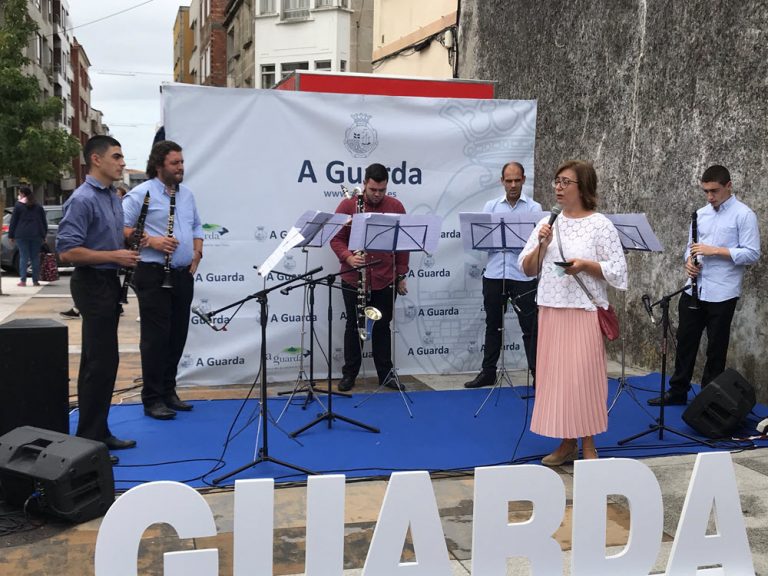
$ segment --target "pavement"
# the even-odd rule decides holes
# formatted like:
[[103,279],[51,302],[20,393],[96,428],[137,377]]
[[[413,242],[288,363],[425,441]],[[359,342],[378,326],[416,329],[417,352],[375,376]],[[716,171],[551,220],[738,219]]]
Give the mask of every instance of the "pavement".
[[[7,516],[0,505],[0,576],[86,575],[94,573],[93,559],[100,518],[74,526],[52,517]],[[213,512],[218,534],[214,537],[181,540],[168,525],[155,525],[144,533],[138,555],[139,574],[163,574],[163,552],[209,548],[219,548],[220,574],[233,574],[234,492],[226,488],[200,491]],[[79,320],[65,320],[58,314],[72,306],[66,274],[59,281],[38,287],[17,287],[18,278],[3,273],[0,301],[0,323],[17,318],[45,318],[58,320],[69,326],[70,390],[74,394],[80,351]],[[768,574],[768,450],[754,450],[731,454],[756,575]],[[470,575],[474,478],[471,473],[433,476],[433,484],[454,575]],[[385,479],[350,482],[346,484],[344,575],[351,576],[361,574],[387,486]],[[280,576],[304,573],[306,485],[276,487],[273,573]],[[660,552],[651,573],[664,573],[692,474],[695,455],[652,458],[641,460],[654,474],[662,490],[664,513],[664,532]],[[136,299],[131,297],[119,329],[121,362],[115,402],[138,402],[135,380],[140,374]],[[619,496],[609,498],[606,526],[606,555],[619,554],[629,540],[630,512],[626,500]],[[570,574],[572,497],[574,466],[566,465],[554,468],[566,486],[567,512],[555,536],[564,553],[563,574]],[[466,374],[418,375],[406,377],[405,382],[414,389],[459,389],[468,378]],[[243,386],[219,386],[212,388],[181,388],[180,393],[183,399],[240,398],[247,392]],[[521,522],[531,517],[531,507],[523,502],[510,505],[509,522]],[[513,576],[531,573],[527,560],[509,559],[506,574]],[[403,562],[416,559],[409,533],[403,551]],[[271,387],[271,393],[292,389],[292,381]],[[511,373],[514,384],[523,384],[525,376],[521,371]],[[609,372],[614,377],[621,374],[621,366],[610,361]],[[640,370],[625,368],[627,374],[646,374]],[[363,382],[363,390],[374,383]],[[710,519],[710,534],[714,525]]]

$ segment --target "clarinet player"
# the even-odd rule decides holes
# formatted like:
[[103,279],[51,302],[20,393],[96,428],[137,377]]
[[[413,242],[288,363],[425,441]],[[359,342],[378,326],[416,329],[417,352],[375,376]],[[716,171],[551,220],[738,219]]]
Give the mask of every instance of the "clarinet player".
[[194,275],[203,256],[203,231],[192,191],[182,183],[184,176],[184,162],[181,145],[164,139],[154,144],[150,153],[146,172],[150,179],[132,190],[123,201],[125,234],[131,234],[139,216],[146,193],[150,192],[150,201],[145,223],[147,247],[142,250],[133,278],[134,289],[137,294],[141,321],[140,334],[140,347],[143,383],[141,394],[145,415],[160,420],[174,419],[179,411],[191,411],[193,406],[179,398],[176,389],[176,373],[187,338],[194,287]]
[[[361,366],[363,340],[360,335],[358,321],[360,301],[357,297],[361,292],[365,294],[364,300],[366,304],[380,310],[382,317],[373,324],[371,335],[372,353],[380,385],[397,388],[396,380],[386,378],[392,369],[390,323],[393,311],[393,289],[399,295],[407,294],[406,274],[408,270],[409,254],[405,252],[396,252],[393,262],[392,253],[358,254],[349,249],[350,226],[344,226],[330,242],[331,248],[341,262],[342,286],[346,315],[344,339],[344,363],[338,389],[346,392],[353,388]],[[405,209],[399,200],[387,194],[389,175],[384,165],[374,163],[366,167],[363,184],[361,208],[366,212],[405,214]],[[336,213],[352,215],[358,212],[358,198],[346,198],[337,206]],[[350,269],[376,260],[380,261],[365,269],[365,286],[361,285],[360,273]],[[396,278],[393,287],[393,266]]]
[[[679,323],[675,369],[669,381],[669,389],[662,398],[666,405],[686,405],[702,333],[706,328],[707,336],[706,362],[700,383],[705,386],[725,370],[731,323],[741,291],[742,280],[746,266],[756,263],[760,255],[760,241],[756,214],[733,195],[731,175],[725,166],[713,165],[706,169],[701,178],[700,185],[708,204],[696,212],[696,221],[699,241],[690,243],[685,252],[685,268],[688,278],[697,278],[698,300],[693,299],[690,285],[679,300]],[[661,404],[662,396],[648,400],[648,404],[654,406]]]

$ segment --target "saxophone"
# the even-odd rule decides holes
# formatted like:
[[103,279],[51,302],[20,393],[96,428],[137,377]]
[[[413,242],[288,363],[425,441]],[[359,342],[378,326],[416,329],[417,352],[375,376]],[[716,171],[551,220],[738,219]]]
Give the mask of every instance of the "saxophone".
[[[147,191],[141,208],[139,216],[129,243],[129,249],[133,251],[139,251],[141,240],[144,233],[146,218],[150,202],[150,192]],[[126,268],[121,292],[120,303],[124,304],[128,304],[128,289],[134,287],[132,280],[136,268]]]
[[[366,268],[362,268],[358,272],[357,299],[357,320],[358,332],[361,340],[366,341],[371,338],[373,324],[382,317],[381,312],[376,308],[372,306],[366,306],[367,302],[369,289],[367,281]],[[365,212],[364,201],[365,203],[364,193],[359,188],[355,188],[350,192],[346,187],[342,185],[342,190],[346,199],[356,198],[356,213],[360,214]],[[366,254],[364,251],[358,251],[354,254],[365,258]]]

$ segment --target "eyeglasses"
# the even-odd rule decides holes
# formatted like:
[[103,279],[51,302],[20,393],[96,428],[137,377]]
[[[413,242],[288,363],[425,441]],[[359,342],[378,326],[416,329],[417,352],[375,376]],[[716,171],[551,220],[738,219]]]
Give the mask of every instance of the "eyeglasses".
[[571,184],[573,183],[577,183],[579,182],[575,180],[571,180],[567,178],[555,178],[552,182],[552,187],[555,188],[559,186],[562,186],[563,188],[567,187]]

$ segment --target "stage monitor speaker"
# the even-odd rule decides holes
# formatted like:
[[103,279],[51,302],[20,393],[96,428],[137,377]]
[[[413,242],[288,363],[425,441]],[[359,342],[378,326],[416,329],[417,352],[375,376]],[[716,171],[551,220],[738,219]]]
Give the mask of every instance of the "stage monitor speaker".
[[756,397],[754,389],[748,381],[736,371],[732,369],[727,369],[708,384],[702,388],[701,392],[694,398],[682,415],[684,421],[692,428],[703,435],[712,438],[722,438],[726,437],[739,428],[745,418],[756,404]]
[[13,506],[24,506],[74,522],[82,522],[104,515],[114,501],[114,477],[107,447],[104,443],[24,425],[0,437],[0,485],[8,503]]
[[22,426],[32,426],[64,433],[69,433],[69,368],[67,327],[59,322],[47,319],[16,319],[0,325],[0,414],[0,435]]

